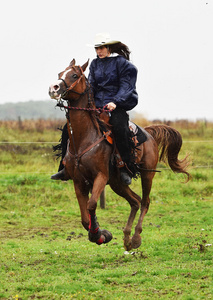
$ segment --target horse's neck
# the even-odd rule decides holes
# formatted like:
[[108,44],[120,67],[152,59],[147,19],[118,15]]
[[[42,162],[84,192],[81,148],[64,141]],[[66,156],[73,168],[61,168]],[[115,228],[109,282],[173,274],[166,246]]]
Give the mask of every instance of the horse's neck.
[[71,126],[74,132],[78,132],[81,136],[85,135],[86,136],[89,131],[90,131],[93,126],[94,128],[90,115],[89,116],[89,112],[86,111],[72,110],[69,113],[69,117],[68,122]]
[[77,110],[73,110],[69,112],[69,116],[68,125],[70,134],[72,130],[72,135],[70,138],[71,145],[72,145],[73,138],[74,140],[76,149],[77,148],[79,148],[85,145],[95,141],[100,134],[95,125],[88,111]]

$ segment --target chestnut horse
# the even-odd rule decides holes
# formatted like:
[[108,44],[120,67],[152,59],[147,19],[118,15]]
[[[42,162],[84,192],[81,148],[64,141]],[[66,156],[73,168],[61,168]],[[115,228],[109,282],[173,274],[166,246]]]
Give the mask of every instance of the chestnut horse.
[[[84,74],[88,62],[81,66],[76,66],[74,58],[70,64],[63,72],[59,73],[59,77],[57,81],[49,87],[49,93],[50,97],[59,101],[58,106],[64,107],[67,112],[67,120],[69,137],[66,154],[63,161],[65,173],[65,180],[72,179],[80,208],[82,224],[88,232],[89,240],[98,244],[107,243],[112,239],[112,235],[108,230],[100,230],[96,215],[97,202],[107,183],[108,183],[114,192],[128,201],[131,208],[129,217],[126,225],[124,229],[124,248],[127,250],[138,248],[141,244],[141,240],[142,224],[144,217],[148,210],[150,202],[149,196],[158,161],[167,161],[170,167],[174,172],[187,174],[186,175],[189,180],[189,174],[186,170],[188,164],[186,156],[182,161],[177,158],[182,144],[182,137],[178,131],[166,125],[156,125],[145,127],[145,133],[148,139],[137,147],[136,163],[140,166],[140,174],[142,186],[142,198],[131,190],[129,186],[125,185],[120,181],[119,170],[116,166],[112,166],[112,158],[114,154],[113,147],[106,140],[100,130],[97,120],[99,111],[95,107],[94,101],[89,83]],[[134,219],[140,207],[140,213],[134,234],[131,239],[131,231]],[[68,106],[64,106],[61,99],[68,101]]]

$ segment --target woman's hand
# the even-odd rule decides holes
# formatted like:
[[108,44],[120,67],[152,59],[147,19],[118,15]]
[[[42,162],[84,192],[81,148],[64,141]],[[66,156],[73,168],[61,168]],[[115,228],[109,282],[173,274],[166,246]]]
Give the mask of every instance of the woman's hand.
[[112,102],[110,102],[107,104],[107,108],[110,110],[114,110],[116,108],[116,104]]

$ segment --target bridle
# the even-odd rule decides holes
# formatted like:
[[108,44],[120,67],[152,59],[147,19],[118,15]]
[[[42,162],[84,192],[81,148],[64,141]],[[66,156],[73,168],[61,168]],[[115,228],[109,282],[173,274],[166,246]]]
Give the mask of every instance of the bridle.
[[87,91],[87,86],[85,89],[82,93],[76,92],[78,91],[73,90],[75,86],[77,86],[80,82],[83,77],[84,77],[84,73],[80,65],[77,67],[80,69],[81,73],[80,77],[69,86],[68,86],[66,82],[63,78],[59,78],[60,81],[61,79],[64,84],[66,88],[66,90],[62,93],[61,97],[63,98],[66,97],[66,96],[70,91],[77,94],[81,96],[82,95],[84,95]]
[[[80,77],[69,86],[68,86],[66,82],[63,78],[59,78],[58,80],[62,80],[66,88],[66,89],[61,95],[61,97],[56,105],[57,106],[61,108],[59,109],[72,110],[81,110],[88,111],[92,112],[92,111],[96,112],[100,114],[102,112],[109,112],[112,110],[108,109],[106,104],[103,108],[95,108],[91,107],[93,102],[91,91],[91,87],[89,82],[87,78],[84,75],[84,73],[80,65],[77,67],[79,68],[81,73]],[[88,103],[89,107],[85,108],[77,107],[65,106],[63,103],[64,98],[67,96],[68,92],[72,92],[78,94],[80,97],[87,93],[88,93]],[[86,87],[84,91],[82,93],[76,92],[78,91],[73,90],[75,86],[77,86],[80,82],[83,77],[85,78]],[[67,102],[69,101],[67,100],[66,100]]]

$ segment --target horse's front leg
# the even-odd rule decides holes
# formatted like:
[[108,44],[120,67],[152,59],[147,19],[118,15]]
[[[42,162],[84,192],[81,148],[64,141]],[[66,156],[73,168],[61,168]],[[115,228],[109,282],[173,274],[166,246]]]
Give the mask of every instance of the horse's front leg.
[[100,245],[103,243],[107,243],[112,239],[112,235],[109,231],[105,230],[101,230],[97,221],[96,210],[97,206],[97,202],[107,182],[107,178],[104,174],[100,173],[99,173],[94,182],[92,190],[92,194],[88,202],[87,206],[89,213],[89,239],[91,242],[95,242],[96,244]]
[[81,221],[84,228],[88,231],[89,229],[89,213],[87,209],[87,205],[89,198],[89,191],[90,187],[84,183],[80,182],[77,182],[75,179],[74,181],[74,185],[76,196],[77,197],[81,213]]

